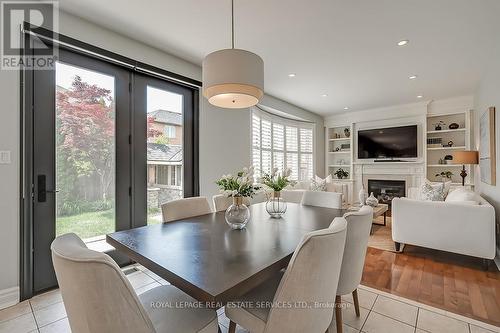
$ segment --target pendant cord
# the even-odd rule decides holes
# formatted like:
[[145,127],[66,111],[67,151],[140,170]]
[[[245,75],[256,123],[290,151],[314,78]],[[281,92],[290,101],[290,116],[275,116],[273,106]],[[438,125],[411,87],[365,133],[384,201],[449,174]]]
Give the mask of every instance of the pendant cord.
[[234,49],[234,0],[231,0],[231,17],[232,33],[232,49]]

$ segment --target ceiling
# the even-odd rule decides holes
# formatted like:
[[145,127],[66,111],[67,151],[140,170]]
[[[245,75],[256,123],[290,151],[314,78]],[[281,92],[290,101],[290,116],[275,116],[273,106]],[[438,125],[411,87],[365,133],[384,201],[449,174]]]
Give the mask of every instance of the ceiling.
[[[260,54],[265,63],[265,87],[266,93],[322,115],[351,111],[418,101],[416,95],[423,95],[425,100],[444,98],[473,93],[488,62],[500,58],[500,0],[248,0],[235,0],[235,46]],[[218,49],[230,47],[230,0],[151,0],[147,1],[99,0],[60,0],[60,6],[63,10],[192,62],[200,64],[205,55]],[[409,44],[403,47],[397,46],[397,42],[408,38]],[[409,75],[418,74],[417,80],[409,80]],[[295,73],[297,77],[289,78],[288,73]]]

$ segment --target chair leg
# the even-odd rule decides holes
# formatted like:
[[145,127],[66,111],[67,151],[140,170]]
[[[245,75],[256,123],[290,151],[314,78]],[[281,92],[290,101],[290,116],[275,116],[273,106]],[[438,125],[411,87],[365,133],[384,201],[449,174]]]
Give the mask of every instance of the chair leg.
[[341,305],[342,307],[341,300],[341,296],[339,295],[337,295],[335,299],[335,311],[336,323],[337,333],[341,333],[343,332],[342,321],[342,310]]
[[360,317],[360,309],[359,307],[358,292],[356,288],[352,293],[355,309],[356,316],[359,317]]
[[236,331],[236,323],[232,321],[230,321],[228,333],[235,333]]

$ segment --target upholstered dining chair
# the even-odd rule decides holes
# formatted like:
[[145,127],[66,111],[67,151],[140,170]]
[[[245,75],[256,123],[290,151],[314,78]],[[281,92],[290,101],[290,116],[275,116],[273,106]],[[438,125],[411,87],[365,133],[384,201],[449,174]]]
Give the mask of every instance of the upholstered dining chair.
[[190,198],[185,198],[171,201],[166,203],[161,206],[163,218],[163,222],[169,222],[186,218],[208,214],[212,212],[208,201],[206,197],[192,197]]
[[245,295],[226,306],[225,313],[230,320],[229,333],[235,333],[236,323],[253,333],[288,332],[325,332],[331,321],[336,291],[331,289],[331,285],[338,281],[345,241],[346,221],[342,216],[334,219],[329,228],[308,233],[302,238],[293,255],[284,274],[279,274],[249,292]]
[[218,331],[217,316],[214,310],[198,308],[192,308],[169,306],[169,304],[181,304],[181,302],[195,302],[197,301],[173,286],[159,286],[137,296],[130,283],[116,263],[106,254],[88,249],[81,239],[75,234],[71,233],[56,237],[51,246],[53,263],[72,333],[91,333],[114,332],[124,333],[201,332],[205,333]]
[[[216,195],[215,194],[212,198],[214,206],[216,212],[220,211],[224,211],[231,205],[233,201],[233,197],[228,197],[224,195],[220,194]],[[243,198],[243,203],[247,206],[251,205],[250,199],[246,197]]]
[[342,193],[333,192],[315,191],[305,191],[302,198],[302,205],[306,205],[320,207],[342,209]]
[[[361,281],[364,265],[368,241],[373,219],[373,209],[369,206],[362,206],[359,211],[347,213],[343,215],[347,222],[347,229],[345,247],[343,254],[342,266],[337,290],[335,313],[336,332],[342,333],[342,319],[341,296],[351,293],[353,297],[356,316],[360,317],[359,303],[357,289]],[[333,333],[333,319],[329,331]]]

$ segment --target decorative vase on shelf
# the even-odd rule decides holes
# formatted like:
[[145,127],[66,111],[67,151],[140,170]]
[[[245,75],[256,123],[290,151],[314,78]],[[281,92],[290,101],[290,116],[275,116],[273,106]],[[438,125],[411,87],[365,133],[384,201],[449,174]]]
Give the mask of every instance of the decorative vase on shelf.
[[368,197],[366,190],[362,187],[359,192],[358,197],[360,203],[360,207],[361,206],[365,205],[367,197]]
[[374,195],[372,191],[370,195],[366,200],[366,204],[370,206],[375,207],[377,206],[379,202],[377,198],[376,199]]
[[281,192],[277,191],[274,191],[271,195],[269,199],[266,204],[266,210],[272,218],[281,218],[282,215],[286,212],[287,206],[287,205],[285,201],[281,196]]
[[247,206],[243,202],[243,197],[239,196],[235,196],[233,199],[233,204],[228,207],[225,213],[225,219],[229,226],[233,229],[243,229],[249,221],[250,217],[250,212]]

